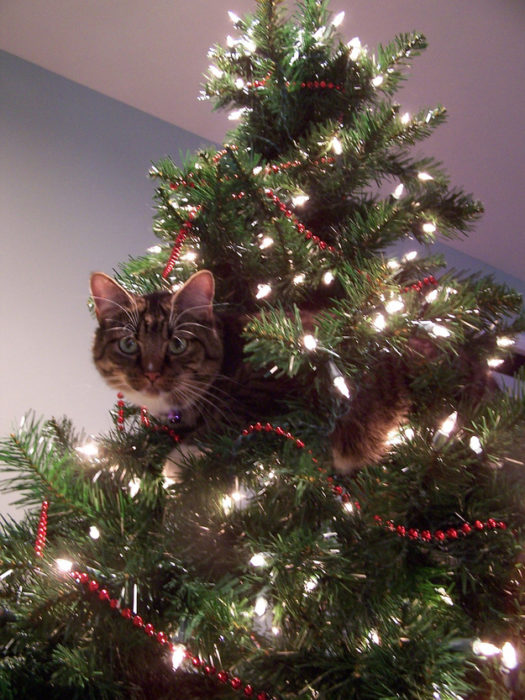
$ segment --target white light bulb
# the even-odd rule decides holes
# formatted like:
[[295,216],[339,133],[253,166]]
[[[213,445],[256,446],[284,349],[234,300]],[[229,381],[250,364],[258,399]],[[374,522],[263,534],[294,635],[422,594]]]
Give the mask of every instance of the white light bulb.
[[383,330],[386,326],[386,321],[383,315],[381,314],[377,314],[373,320],[372,323],[375,329],[379,331]]
[[427,222],[423,224],[422,229],[424,233],[431,234],[435,232],[436,230],[436,225],[431,222]]
[[400,120],[402,124],[407,125],[410,121],[411,117],[409,112],[406,112],[401,116]]
[[448,605],[453,606],[454,604],[452,599],[450,596],[443,587],[440,587],[436,589],[436,591],[440,596],[443,601]]
[[251,558],[249,563],[253,566],[257,567],[261,567],[266,566],[267,562],[265,555],[262,553],[255,553]]
[[277,626],[272,626],[272,633],[273,635],[278,636],[281,632],[280,628],[276,627]]
[[188,251],[186,254],[181,257],[181,260],[186,260],[190,262],[194,262],[197,258],[197,253],[194,251]]
[[76,448],[76,451],[83,455],[87,457],[94,457],[98,456],[98,447],[96,443],[91,441],[83,445]]
[[331,284],[334,279],[334,274],[330,271],[326,271],[328,272],[325,272],[322,279],[323,279],[323,283],[327,285]]
[[348,501],[343,504],[344,511],[345,509],[348,513],[352,513],[354,512],[354,508],[353,504],[349,501]]
[[231,48],[235,47],[238,42],[238,40],[237,40],[230,35],[229,34],[226,38],[226,43],[229,48]]
[[100,536],[100,531],[97,526],[91,526],[89,530],[89,534],[92,539],[98,539]]
[[225,495],[222,499],[221,501],[221,505],[225,513],[228,514],[231,510],[233,506],[233,502],[231,497],[229,495]]
[[417,256],[418,255],[417,251],[410,251],[404,255],[403,258],[404,261],[410,261],[414,260]]
[[140,490],[141,482],[140,478],[136,477],[132,478],[134,479],[131,479],[128,485],[128,489],[130,498],[134,498]]
[[261,173],[263,169],[262,166],[255,166],[257,167],[253,168],[253,171],[252,171],[255,176]]
[[336,155],[341,155],[343,151],[342,143],[341,142],[337,136],[334,136],[331,141],[331,147],[333,151]]
[[446,338],[444,337],[449,337],[451,334],[450,330],[443,326],[438,324],[433,324],[431,328],[431,332],[434,336],[439,337]]
[[380,75],[378,75],[374,77],[371,82],[374,87],[378,87],[382,85],[384,81],[384,76]]
[[223,71],[216,66],[214,65],[210,65],[209,68],[209,72],[215,77],[219,79],[224,75]]
[[241,119],[244,114],[248,111],[247,108],[240,108],[240,109],[232,111],[228,116],[228,120],[235,121]]
[[311,351],[315,350],[318,344],[317,340],[314,336],[310,334],[306,334],[303,338],[303,344],[307,350]]
[[511,670],[515,668],[518,664],[518,658],[516,650],[510,642],[506,642],[503,646],[501,650],[501,659],[503,664],[507,669]]
[[72,570],[73,564],[71,561],[64,559],[60,558],[55,560],[58,570],[64,573],[68,573]]
[[259,246],[261,250],[271,247],[274,243],[274,239],[269,236],[264,236],[259,245]]
[[344,20],[345,15],[345,11],[341,11],[333,18],[332,23],[333,27],[339,27],[342,23]]
[[182,664],[185,658],[186,652],[186,648],[181,644],[176,644],[174,648],[172,656],[172,665],[174,670],[177,670]]
[[333,379],[333,384],[340,393],[348,399],[350,398],[350,391],[347,385],[343,376],[339,375]]
[[515,340],[511,338],[507,337],[499,337],[496,342],[497,342],[498,347],[509,347],[515,344]]
[[431,303],[437,299],[439,293],[438,289],[434,289],[425,296],[426,302]]
[[306,592],[310,592],[314,590],[317,586],[318,585],[318,581],[317,577],[313,576],[306,581],[305,580],[304,588]]
[[399,199],[403,194],[405,188],[404,184],[400,183],[395,189],[392,195],[395,199]]
[[240,78],[237,78],[235,82],[235,86],[239,89],[243,89],[245,85],[245,83],[243,79],[239,77]]
[[232,492],[231,497],[232,500],[237,503],[241,501],[243,497],[243,495],[239,490]]
[[234,12],[230,10],[228,11],[228,15],[230,19],[233,24],[237,24],[240,20],[240,17]]
[[495,368],[499,366],[504,363],[504,360],[500,358],[491,358],[487,360],[488,367]]
[[488,642],[483,642],[477,638],[472,644],[472,647],[474,654],[487,657],[499,654],[501,650],[493,644]]
[[268,602],[264,596],[258,596],[254,608],[254,612],[259,616],[263,616],[266,611],[268,607]]
[[387,262],[387,267],[392,270],[396,270],[400,268],[400,264],[397,260],[393,259],[392,259]]
[[261,299],[266,297],[271,293],[272,289],[270,285],[268,284],[259,284],[257,288],[257,292],[256,297],[257,299]]
[[309,199],[309,195],[302,193],[304,194],[299,194],[293,197],[292,199],[292,203],[296,206],[301,206],[305,204]]
[[469,444],[470,449],[471,449],[477,454],[481,454],[483,450],[480,439],[476,436],[472,436],[470,439]]
[[149,247],[147,250],[147,252],[155,254],[161,252],[161,246],[157,245],[156,245]]
[[385,309],[389,314],[394,313],[401,311],[404,307],[404,302],[400,299],[393,299],[385,304]]
[[457,420],[458,415],[456,411],[455,411],[447,417],[443,422],[439,429],[439,432],[447,436],[449,436],[456,426]]
[[362,50],[362,46],[359,37],[355,37],[349,41],[347,45],[351,50],[349,57],[354,63],[358,58]]
[[304,273],[300,273],[293,278],[293,282],[295,285],[299,285],[304,283],[305,279],[305,275]]
[[418,175],[418,179],[421,181],[430,181],[434,179],[429,173],[425,172],[419,172]]

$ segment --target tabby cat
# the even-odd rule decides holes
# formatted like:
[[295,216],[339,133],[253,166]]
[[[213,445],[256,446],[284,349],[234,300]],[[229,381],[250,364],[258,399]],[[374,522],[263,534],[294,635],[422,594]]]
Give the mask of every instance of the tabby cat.
[[[191,439],[203,431],[236,422],[240,424],[272,411],[286,392],[297,390],[293,380],[266,378],[244,361],[242,331],[247,320],[236,314],[214,310],[214,279],[211,272],[202,270],[194,274],[177,292],[155,292],[143,295],[132,294],[102,272],[91,275],[91,291],[99,324],[95,336],[93,351],[95,365],[106,382],[136,406],[145,406],[152,415],[162,421],[172,422],[183,437],[182,443],[191,444]],[[399,425],[409,408],[408,395],[402,376],[391,357],[380,361],[376,369],[361,384],[347,413],[338,420],[330,438],[335,469],[348,473],[380,458],[386,449],[388,432]]]

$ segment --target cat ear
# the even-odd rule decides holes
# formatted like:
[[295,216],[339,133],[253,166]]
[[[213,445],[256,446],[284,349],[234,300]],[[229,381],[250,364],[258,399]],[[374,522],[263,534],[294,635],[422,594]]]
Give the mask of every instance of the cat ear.
[[174,300],[181,310],[194,309],[195,313],[202,315],[208,319],[212,319],[213,309],[213,302],[215,285],[213,274],[207,270],[201,270],[192,275],[183,286],[174,296]]
[[110,316],[120,309],[127,310],[135,304],[132,295],[106,274],[97,272],[92,274],[90,280],[90,287],[92,296],[94,301],[96,314],[99,321]]

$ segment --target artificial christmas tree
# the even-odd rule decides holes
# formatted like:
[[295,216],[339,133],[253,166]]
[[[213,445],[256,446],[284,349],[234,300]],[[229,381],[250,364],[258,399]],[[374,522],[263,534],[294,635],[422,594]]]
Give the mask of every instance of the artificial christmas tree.
[[[32,697],[44,691],[52,697],[224,698],[520,698],[525,688],[519,662],[523,649],[522,553],[524,530],[523,481],[517,456],[525,414],[524,393],[498,391],[488,371],[505,357],[513,335],[525,328],[519,295],[489,279],[444,270],[443,260],[427,253],[436,235],[463,236],[481,212],[481,205],[450,185],[437,161],[412,157],[411,146],[428,136],[446,117],[442,107],[407,115],[392,101],[409,61],[426,47],[422,35],[403,35],[371,56],[356,38],[344,44],[337,34],[342,15],[331,16],[324,1],[304,0],[290,21],[278,0],[259,0],[252,18],[232,18],[238,35],[214,50],[205,94],[241,120],[222,149],[198,152],[179,169],[169,158],[154,165],[157,209],[154,226],[161,245],[124,264],[115,277],[133,300],[159,290],[177,294],[199,269],[214,274],[216,311],[236,317],[242,330],[228,338],[224,362],[245,357],[244,392],[254,397],[238,411],[234,390],[213,381],[196,429],[184,427],[184,412],[163,418],[119,394],[112,433],[89,443],[65,420],[38,421],[29,415],[18,431],[3,441],[0,455],[22,504],[31,508],[25,519],[3,523],[0,578],[2,589],[0,691],[5,698]],[[396,257],[390,246],[411,237],[415,252]],[[350,467],[337,456],[366,443]],[[168,459],[180,462],[176,482],[165,476]],[[259,386],[278,388],[271,401],[259,402]],[[393,408],[396,431],[384,434]],[[122,353],[136,353],[128,333]]]

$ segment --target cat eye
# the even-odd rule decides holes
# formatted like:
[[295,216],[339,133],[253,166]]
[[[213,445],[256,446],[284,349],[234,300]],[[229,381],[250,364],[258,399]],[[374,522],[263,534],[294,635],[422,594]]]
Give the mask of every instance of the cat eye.
[[182,353],[186,350],[187,346],[187,341],[183,338],[178,337],[174,335],[169,342],[168,348],[171,353],[176,355]]
[[130,355],[134,354],[138,352],[138,344],[136,340],[132,336],[128,336],[119,340],[118,346],[121,351],[126,354]]

